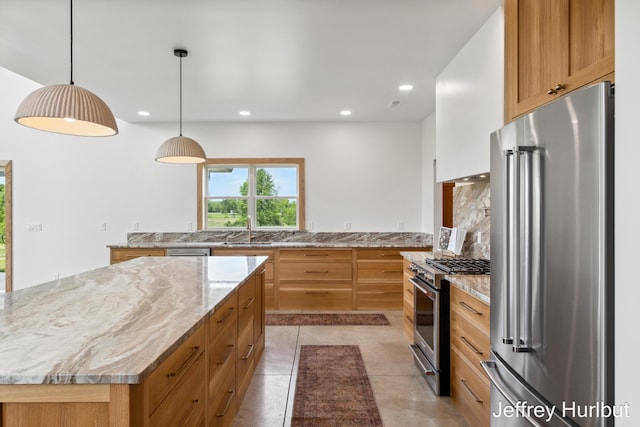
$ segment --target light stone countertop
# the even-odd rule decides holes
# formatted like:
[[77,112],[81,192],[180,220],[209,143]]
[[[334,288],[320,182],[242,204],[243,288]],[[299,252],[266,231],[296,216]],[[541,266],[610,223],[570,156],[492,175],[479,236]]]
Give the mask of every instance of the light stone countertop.
[[0,384],[69,384],[108,383],[137,384],[163,361],[183,342],[255,271],[267,261],[266,256],[230,257],[143,257],[6,294],[0,310]]
[[[448,281],[453,285],[463,290],[476,297],[485,303],[490,304],[490,275],[445,275],[444,279]],[[436,252],[403,252],[400,254],[410,261],[418,265],[426,268],[427,264],[424,262],[425,258],[438,258],[440,255]]]

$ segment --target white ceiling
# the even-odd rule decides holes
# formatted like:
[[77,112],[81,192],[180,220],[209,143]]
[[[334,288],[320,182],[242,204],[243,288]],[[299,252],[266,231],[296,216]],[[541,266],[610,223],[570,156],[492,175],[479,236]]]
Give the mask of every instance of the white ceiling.
[[[74,0],[74,84],[90,90],[107,102],[117,117],[128,122],[178,121],[179,59],[172,54],[175,47],[186,48],[190,54],[183,61],[183,121],[375,121],[422,120],[434,110],[435,77],[500,4],[501,0],[83,0]],[[69,82],[69,0],[0,0],[0,65],[44,85]],[[416,89],[403,94],[396,89],[401,83],[412,83]],[[338,114],[341,109],[353,110],[352,116],[344,119]],[[144,118],[137,115],[138,110],[148,110],[152,116]],[[240,110],[250,110],[252,115],[248,118],[237,115]],[[391,101],[401,101],[397,107],[390,107]]]

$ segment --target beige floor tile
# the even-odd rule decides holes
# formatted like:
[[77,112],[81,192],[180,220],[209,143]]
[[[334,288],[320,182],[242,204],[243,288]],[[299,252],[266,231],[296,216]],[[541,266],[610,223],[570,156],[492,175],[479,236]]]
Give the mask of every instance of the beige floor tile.
[[256,375],[254,374],[237,415],[234,424],[237,427],[261,427],[282,426],[287,406],[289,387],[291,375]]
[[299,331],[300,328],[296,326],[267,326],[265,330],[265,350],[256,368],[255,374],[282,374],[291,375],[292,372]]

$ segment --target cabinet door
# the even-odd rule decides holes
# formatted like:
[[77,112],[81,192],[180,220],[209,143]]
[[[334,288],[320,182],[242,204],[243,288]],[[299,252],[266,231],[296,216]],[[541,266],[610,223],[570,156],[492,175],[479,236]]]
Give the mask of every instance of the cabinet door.
[[566,83],[566,78],[568,74],[569,0],[505,0],[505,12],[506,94],[507,122],[517,116],[549,101],[554,98],[547,93],[549,89],[562,82]]
[[614,70],[614,0],[505,0],[505,45],[506,57],[505,118],[507,122],[556,98],[587,84],[612,77]]

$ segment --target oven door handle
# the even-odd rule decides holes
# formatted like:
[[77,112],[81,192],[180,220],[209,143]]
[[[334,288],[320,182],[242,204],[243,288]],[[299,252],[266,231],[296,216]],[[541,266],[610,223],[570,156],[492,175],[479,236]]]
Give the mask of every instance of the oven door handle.
[[409,281],[417,288],[424,293],[427,294],[430,292],[434,292],[434,290],[430,290],[426,288],[423,284],[413,278],[409,278]]

